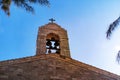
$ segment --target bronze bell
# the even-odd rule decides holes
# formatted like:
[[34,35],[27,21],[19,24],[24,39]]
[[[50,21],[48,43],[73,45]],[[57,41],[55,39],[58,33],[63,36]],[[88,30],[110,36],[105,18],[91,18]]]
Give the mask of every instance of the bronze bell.
[[49,46],[51,46],[53,44],[49,41],[47,41],[46,45]]
[[57,49],[57,46],[54,46],[53,49]]
[[59,46],[59,42],[57,41],[55,41],[54,45],[57,46]]
[[50,47],[49,45],[49,49],[53,49],[52,44]]
[[49,48],[48,53],[51,53],[51,50]]
[[60,51],[61,50],[56,50],[56,54],[57,52],[59,55]]

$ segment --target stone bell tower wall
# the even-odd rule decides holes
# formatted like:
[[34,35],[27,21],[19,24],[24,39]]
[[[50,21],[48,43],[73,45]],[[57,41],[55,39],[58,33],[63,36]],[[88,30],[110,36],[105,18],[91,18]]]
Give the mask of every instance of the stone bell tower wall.
[[54,23],[49,23],[43,26],[39,27],[37,39],[37,46],[36,55],[46,54],[46,38],[48,34],[52,33],[58,36],[59,36],[60,42],[60,55],[67,57],[70,57],[70,53],[68,40],[67,31],[66,30],[62,28],[58,25]]

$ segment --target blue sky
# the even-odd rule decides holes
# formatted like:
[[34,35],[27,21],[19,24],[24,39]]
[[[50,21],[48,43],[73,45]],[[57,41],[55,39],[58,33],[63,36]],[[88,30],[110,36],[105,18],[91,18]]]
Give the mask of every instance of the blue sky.
[[48,23],[49,18],[54,18],[56,19],[56,23],[60,25],[68,31],[70,49],[72,58],[73,58],[80,61],[97,67],[111,72],[120,75],[120,65],[116,62],[116,58],[117,52],[120,48],[120,28],[117,28],[113,33],[111,37],[111,40],[107,40],[106,37],[106,30],[108,29],[108,25],[113,21],[120,16],[120,0],[73,0],[50,0],[51,5],[48,7],[43,6],[35,5],[35,14],[31,14],[20,8],[18,8],[13,5],[11,7],[11,14],[9,17],[5,15],[3,11],[0,11],[0,61],[5,60],[18,58],[35,55],[36,49],[36,40],[38,31],[38,27]]

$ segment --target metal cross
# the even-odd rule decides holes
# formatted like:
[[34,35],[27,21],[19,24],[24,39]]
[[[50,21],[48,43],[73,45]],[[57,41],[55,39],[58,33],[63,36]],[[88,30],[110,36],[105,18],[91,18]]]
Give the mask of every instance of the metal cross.
[[50,23],[52,23],[56,20],[52,18],[48,20],[52,22]]

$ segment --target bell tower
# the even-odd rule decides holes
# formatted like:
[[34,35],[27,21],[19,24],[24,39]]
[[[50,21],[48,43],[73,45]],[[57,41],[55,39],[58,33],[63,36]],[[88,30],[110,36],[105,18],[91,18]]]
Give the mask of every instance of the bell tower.
[[58,54],[62,56],[69,57],[71,57],[70,54],[68,39],[67,31],[57,24],[53,22],[56,21],[52,18],[48,20],[52,21],[47,24],[43,26],[39,27],[37,38],[37,46],[36,55],[47,54],[52,54],[52,53],[54,54]]

